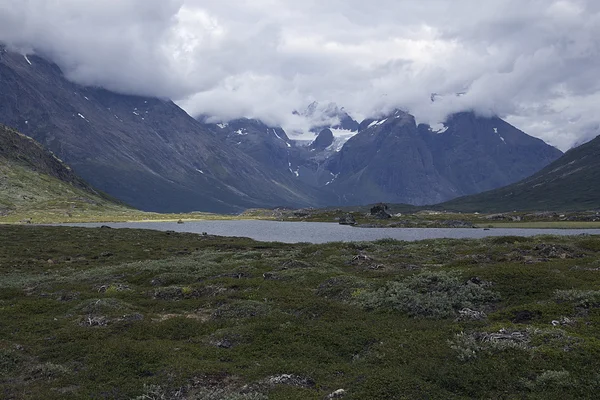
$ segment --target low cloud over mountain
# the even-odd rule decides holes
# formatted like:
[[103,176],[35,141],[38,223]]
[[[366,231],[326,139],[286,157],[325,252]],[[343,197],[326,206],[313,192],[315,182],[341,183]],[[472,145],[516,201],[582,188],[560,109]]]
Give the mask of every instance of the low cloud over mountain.
[[[414,114],[420,122],[435,124],[451,113],[471,109],[482,115],[500,115],[527,132],[565,149],[599,134],[600,117],[596,110],[600,97],[599,67],[600,3],[590,0],[471,0],[443,1],[380,0],[369,2],[354,0],[308,1],[276,0],[107,0],[100,2],[89,0],[0,0],[0,41],[25,54],[38,53],[56,62],[72,81],[120,92],[172,98],[193,115],[210,115],[221,121],[245,116],[259,118],[272,125],[281,125],[291,132],[303,129],[304,119],[292,111],[304,109],[311,101],[336,102],[357,119],[401,108]],[[440,95],[432,103],[431,93]]]

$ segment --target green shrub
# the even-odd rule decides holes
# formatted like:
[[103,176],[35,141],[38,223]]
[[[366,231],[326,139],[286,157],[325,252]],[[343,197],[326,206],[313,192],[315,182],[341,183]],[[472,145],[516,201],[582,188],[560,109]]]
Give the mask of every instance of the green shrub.
[[475,284],[470,281],[465,282],[455,273],[438,271],[434,272],[426,272],[414,275],[401,282],[391,282],[374,292],[363,292],[358,297],[358,301],[368,309],[383,309],[394,310],[408,313],[411,317],[438,318],[447,318],[457,315],[458,311],[465,308],[476,308],[498,300],[498,295],[487,289],[485,284]]
[[20,354],[14,351],[4,349],[0,349],[0,375],[7,374],[12,372],[18,369],[23,361],[23,356]]
[[559,302],[570,302],[575,304],[575,306],[587,308],[596,307],[600,306],[600,290],[556,290],[555,293],[555,300]]

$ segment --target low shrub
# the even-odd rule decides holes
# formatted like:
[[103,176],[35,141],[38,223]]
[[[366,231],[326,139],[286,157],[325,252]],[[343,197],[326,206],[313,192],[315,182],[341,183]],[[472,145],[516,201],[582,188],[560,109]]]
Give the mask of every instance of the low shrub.
[[559,302],[567,302],[574,303],[578,307],[582,307],[587,308],[596,307],[600,306],[600,290],[556,290],[555,293],[555,300]]
[[437,318],[446,318],[456,316],[461,309],[468,308],[477,308],[498,300],[498,295],[488,289],[485,283],[478,284],[470,280],[466,282],[457,274],[443,271],[429,271],[409,277],[403,281],[391,282],[374,292],[363,292],[357,298],[362,305],[369,309],[383,309],[394,310],[408,313],[412,317]]

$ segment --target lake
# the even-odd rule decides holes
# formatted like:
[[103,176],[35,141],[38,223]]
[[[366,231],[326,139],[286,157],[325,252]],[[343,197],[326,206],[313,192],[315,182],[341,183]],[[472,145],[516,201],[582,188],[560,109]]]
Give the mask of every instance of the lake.
[[517,236],[558,235],[578,235],[583,234],[600,235],[600,229],[526,229],[506,228],[485,230],[480,228],[358,228],[331,223],[299,222],[286,222],[251,220],[237,220],[233,221],[197,221],[180,224],[173,222],[148,222],[81,224],[63,224],[63,226],[93,227],[108,226],[115,228],[147,229],[154,230],[196,233],[200,234],[205,232],[211,235],[239,237],[247,237],[259,241],[272,241],[288,243],[308,242],[313,243],[373,241],[383,239],[394,239],[408,241],[414,241],[427,239],[450,238],[460,239],[465,238],[481,238],[493,236]]

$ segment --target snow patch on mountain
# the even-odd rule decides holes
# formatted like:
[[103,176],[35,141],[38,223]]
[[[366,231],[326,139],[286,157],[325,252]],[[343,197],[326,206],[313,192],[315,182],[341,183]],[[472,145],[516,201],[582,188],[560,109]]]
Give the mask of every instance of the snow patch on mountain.
[[504,143],[507,144],[505,139],[499,132],[498,128],[492,128],[494,129],[494,133],[497,134]]
[[442,134],[448,131],[449,127],[445,126],[445,124],[441,123],[437,124],[435,124],[430,127],[430,129],[433,133]]

